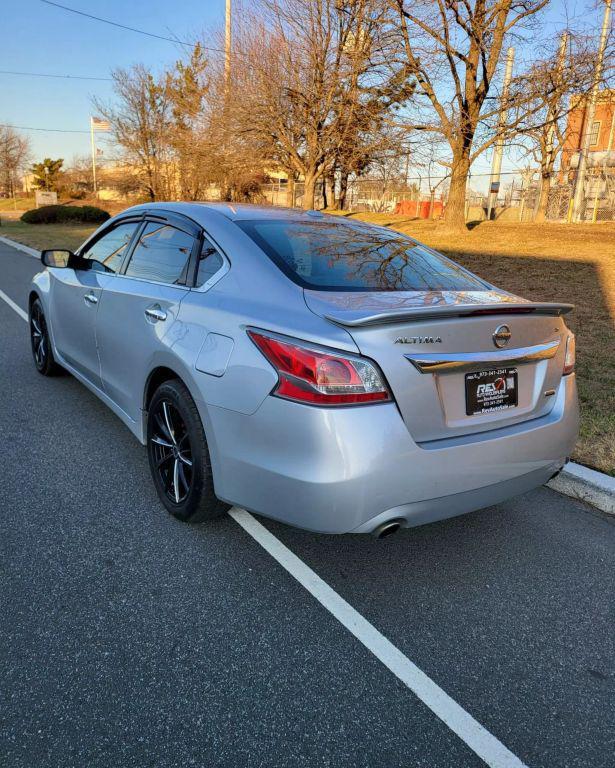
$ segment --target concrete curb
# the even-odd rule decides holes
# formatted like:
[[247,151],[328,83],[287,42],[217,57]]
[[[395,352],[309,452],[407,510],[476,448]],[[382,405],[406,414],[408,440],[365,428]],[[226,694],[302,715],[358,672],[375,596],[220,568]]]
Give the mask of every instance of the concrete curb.
[[[560,493],[584,501],[609,514],[615,515],[615,478],[570,461],[559,475],[546,485]],[[35,258],[40,258],[40,251],[0,235],[0,241]]]
[[586,502],[606,513],[615,515],[615,478],[605,474],[570,461],[559,475],[546,485],[563,494]]
[[4,236],[0,236],[0,242],[1,242],[23,252],[34,258],[40,259],[41,252],[37,250],[18,242]]

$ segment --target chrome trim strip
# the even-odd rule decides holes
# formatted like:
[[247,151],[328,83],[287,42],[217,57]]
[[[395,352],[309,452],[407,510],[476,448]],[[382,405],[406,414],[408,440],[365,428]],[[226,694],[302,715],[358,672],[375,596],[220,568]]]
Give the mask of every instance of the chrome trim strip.
[[420,373],[445,372],[460,372],[523,364],[552,358],[556,355],[560,345],[560,339],[530,347],[488,352],[450,353],[423,353],[404,355],[406,359],[410,361]]

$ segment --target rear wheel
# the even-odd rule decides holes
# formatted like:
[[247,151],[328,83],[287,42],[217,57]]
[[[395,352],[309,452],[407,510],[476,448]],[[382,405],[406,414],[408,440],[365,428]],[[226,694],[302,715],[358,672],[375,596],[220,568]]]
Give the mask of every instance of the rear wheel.
[[46,376],[50,376],[57,375],[62,372],[62,368],[55,362],[52,351],[48,329],[41,301],[37,297],[31,305],[29,321],[32,352],[35,366],[38,372]]
[[164,383],[156,390],[149,405],[147,425],[147,446],[150,468],[156,489],[162,502],[171,514],[182,521],[194,523],[216,518],[223,514],[229,507],[215,496],[209,451],[199,413],[193,400],[184,384],[176,379]]

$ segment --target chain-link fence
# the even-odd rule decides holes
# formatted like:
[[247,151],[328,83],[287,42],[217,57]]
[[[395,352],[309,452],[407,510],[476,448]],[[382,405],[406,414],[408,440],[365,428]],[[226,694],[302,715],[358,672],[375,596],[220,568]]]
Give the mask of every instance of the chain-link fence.
[[[538,170],[529,169],[518,172],[502,172],[497,193],[489,199],[490,173],[472,174],[468,180],[466,195],[466,220],[480,221],[487,219],[490,202],[492,218],[508,221],[531,222],[541,220],[564,222],[571,220],[573,187],[562,174],[554,173],[546,200],[541,197],[542,178]],[[350,180],[343,198],[343,209],[353,212],[396,213],[416,218],[437,219],[443,217],[447,201],[448,177],[410,176],[406,179],[362,177]],[[585,182],[579,216],[582,222],[615,221],[615,168],[605,169],[590,169]],[[261,186],[261,202],[274,205],[303,207],[304,183],[298,182],[290,186],[285,179]],[[338,181],[332,188],[326,188],[323,182],[317,183],[314,208],[340,207],[342,194]]]

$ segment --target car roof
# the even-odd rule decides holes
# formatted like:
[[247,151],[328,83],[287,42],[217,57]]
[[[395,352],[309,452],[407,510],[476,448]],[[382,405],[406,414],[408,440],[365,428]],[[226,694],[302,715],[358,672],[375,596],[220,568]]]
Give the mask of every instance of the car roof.
[[329,219],[338,219],[338,217],[328,216],[317,211],[306,211],[299,209],[241,203],[219,202],[157,202],[159,203],[142,204],[127,210],[133,211],[142,210],[154,210],[158,209],[185,215],[199,222],[200,215],[208,211],[212,211],[232,221],[263,219],[279,220],[292,219],[298,220]]

